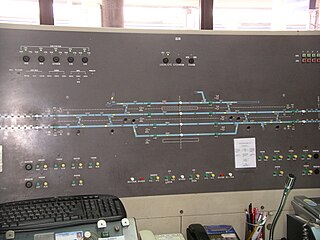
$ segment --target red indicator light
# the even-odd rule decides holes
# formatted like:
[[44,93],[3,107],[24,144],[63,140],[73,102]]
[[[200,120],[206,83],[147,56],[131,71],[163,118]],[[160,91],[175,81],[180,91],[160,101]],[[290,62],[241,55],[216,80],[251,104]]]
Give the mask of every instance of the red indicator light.
[[308,59],[304,58],[302,59],[302,63],[306,63],[306,60]]
[[317,58],[317,63],[320,63],[320,58]]
[[142,177],[141,178],[140,176],[139,181],[144,181],[146,179]]
[[307,61],[307,63],[311,63],[311,58],[308,58]]
[[312,61],[312,63],[316,63],[316,58],[313,58]]
[[219,175],[220,177],[224,177],[224,173],[220,173]]

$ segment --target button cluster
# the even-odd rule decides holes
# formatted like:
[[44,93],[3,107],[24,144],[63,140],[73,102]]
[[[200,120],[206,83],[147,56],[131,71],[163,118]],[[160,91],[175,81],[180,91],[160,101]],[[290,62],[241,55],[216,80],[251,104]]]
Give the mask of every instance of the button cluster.
[[320,63],[320,53],[302,53],[301,56],[301,62],[304,63]]
[[[191,57],[187,59],[187,63],[190,64],[195,64],[195,58]],[[178,64],[182,64],[183,62],[183,60],[182,59],[178,57],[179,58],[177,58],[173,60],[174,62],[174,63]],[[162,61],[164,64],[168,64],[170,61],[171,60],[167,57],[164,57],[162,60]]]
[[128,180],[127,182],[131,184],[134,183],[144,183],[148,182],[150,183],[157,182],[155,183],[163,182],[167,184],[169,183],[173,183],[177,181],[184,181],[197,182],[201,180],[226,179],[232,178],[231,179],[235,178],[234,174],[231,172],[222,172],[214,173],[210,171],[211,172],[206,172],[202,174],[198,172],[193,172],[188,175],[180,174],[182,175],[176,175],[169,173],[167,175],[161,176],[158,174],[150,174],[149,178],[141,177],[137,177],[131,176]]
[[[71,63],[75,62],[76,59],[72,56],[69,56],[65,59],[61,59],[61,57],[57,56],[50,57],[46,57],[42,55],[41,56],[37,56],[39,57],[35,60],[39,62],[39,63],[43,63],[47,61],[52,61],[54,63],[58,63],[66,60],[67,62],[71,64]],[[32,59],[30,56],[26,55],[25,54],[22,58],[23,62],[28,63],[33,60]],[[82,56],[81,61],[83,64],[87,64],[89,62],[89,58],[87,57],[83,57]]]
[[279,153],[272,153],[274,154],[270,156],[264,152],[261,152],[259,156],[258,157],[258,161],[267,161],[272,159],[272,161],[276,161],[289,160],[287,161],[294,160],[308,160],[317,159],[320,157],[318,152],[313,152],[315,153],[308,152],[310,153],[305,152],[301,154],[291,153],[287,154],[287,155]]

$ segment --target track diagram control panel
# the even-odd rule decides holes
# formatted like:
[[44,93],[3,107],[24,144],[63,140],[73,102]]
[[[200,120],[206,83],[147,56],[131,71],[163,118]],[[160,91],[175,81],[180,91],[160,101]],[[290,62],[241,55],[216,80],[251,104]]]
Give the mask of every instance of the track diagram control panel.
[[150,33],[146,32],[110,31],[88,32],[81,29],[51,31],[41,27],[34,29],[13,29],[3,26],[0,30],[0,196],[0,202],[44,196],[99,193],[113,194],[120,197],[152,195],[228,191],[275,189],[282,188],[287,174],[292,173],[297,176],[296,188],[319,187],[320,151],[320,56],[320,33],[307,34],[290,32],[286,34],[246,33],[234,35],[229,33],[169,32]]

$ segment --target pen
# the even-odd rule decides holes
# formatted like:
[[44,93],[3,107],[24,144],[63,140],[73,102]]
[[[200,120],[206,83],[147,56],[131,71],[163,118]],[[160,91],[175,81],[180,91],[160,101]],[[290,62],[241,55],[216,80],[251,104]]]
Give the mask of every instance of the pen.
[[258,208],[254,207],[256,208],[253,208],[253,224],[256,224],[258,219]]
[[250,230],[250,224],[249,226],[250,220],[249,212],[247,210],[245,211],[246,215],[246,221],[247,229]]
[[249,206],[249,210],[250,220],[249,225],[250,223],[250,230],[253,231],[254,227],[253,228],[254,222],[254,217],[252,207],[252,203],[250,203]]

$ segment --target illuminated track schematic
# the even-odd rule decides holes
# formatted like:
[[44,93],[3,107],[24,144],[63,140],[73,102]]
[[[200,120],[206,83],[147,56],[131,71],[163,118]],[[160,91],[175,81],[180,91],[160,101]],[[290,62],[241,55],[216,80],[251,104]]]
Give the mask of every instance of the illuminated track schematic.
[[[108,128],[112,129],[119,128],[132,128],[135,138],[186,138],[190,137],[197,138],[207,136],[218,136],[237,135],[240,126],[245,125],[249,131],[251,125],[257,125],[263,128],[269,125],[273,125],[278,129],[282,126],[286,129],[295,129],[295,125],[316,124],[320,126],[319,113],[320,115],[319,102],[319,98],[317,108],[296,109],[294,105],[288,104],[285,106],[262,106],[259,101],[239,101],[207,100],[203,91],[196,91],[197,94],[201,95],[201,101],[175,101],[143,102],[134,101],[132,102],[117,102],[113,100],[107,103],[105,109],[56,109],[52,112],[47,114],[40,114],[0,115],[1,123],[0,130],[47,129],[51,129],[55,131],[67,129],[79,129]],[[42,123],[38,125],[5,125],[6,121],[14,118],[19,119],[33,119],[42,120]]]

